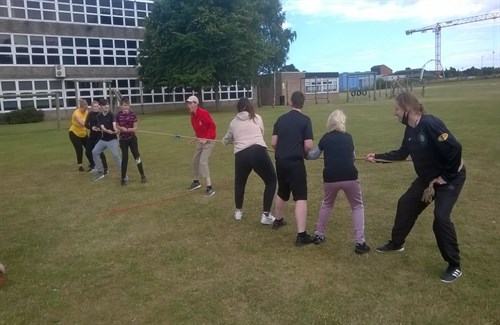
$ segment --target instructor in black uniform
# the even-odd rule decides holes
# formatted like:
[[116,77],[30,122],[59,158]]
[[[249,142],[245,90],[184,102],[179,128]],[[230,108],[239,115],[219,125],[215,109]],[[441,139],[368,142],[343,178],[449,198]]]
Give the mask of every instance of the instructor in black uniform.
[[433,229],[438,246],[443,258],[449,265],[441,277],[441,282],[450,283],[462,275],[457,238],[454,225],[451,220],[451,212],[458,198],[466,178],[466,174],[461,155],[462,150],[461,145],[450,132],[442,121],[433,115],[426,114],[424,108],[413,94],[409,92],[403,92],[396,97],[395,104],[395,115],[406,128],[400,149],[381,154],[369,153],[366,158],[369,162],[374,162],[378,159],[391,160],[404,160],[410,155],[416,172],[418,176],[403,195],[399,198],[391,239],[387,244],[377,248],[378,252],[382,253],[392,251],[404,252],[404,242],[418,217],[432,200],[423,200],[423,193],[428,187],[433,188],[435,193],[433,198],[435,203]]

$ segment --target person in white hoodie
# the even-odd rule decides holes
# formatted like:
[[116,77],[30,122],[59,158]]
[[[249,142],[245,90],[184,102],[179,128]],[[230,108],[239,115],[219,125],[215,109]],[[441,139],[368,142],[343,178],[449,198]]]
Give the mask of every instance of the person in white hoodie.
[[246,182],[253,169],[265,184],[263,196],[263,211],[261,215],[261,223],[267,225],[273,224],[274,218],[270,212],[277,185],[277,179],[274,166],[267,152],[267,146],[263,138],[264,130],[263,120],[260,115],[256,114],[252,105],[248,98],[241,98],[237,104],[237,114],[230,123],[229,128],[222,141],[226,145],[232,143],[234,144],[235,165],[235,186],[234,188],[236,209],[234,215],[235,220],[241,220]]

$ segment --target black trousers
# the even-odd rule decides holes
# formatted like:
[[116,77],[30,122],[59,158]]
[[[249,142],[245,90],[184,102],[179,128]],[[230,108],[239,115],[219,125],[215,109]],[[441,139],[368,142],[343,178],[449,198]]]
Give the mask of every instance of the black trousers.
[[121,178],[124,179],[126,178],[128,165],[128,154],[129,148],[136,162],[140,175],[143,176],[144,174],[143,166],[142,162],[138,148],[138,144],[137,137],[134,135],[133,137],[126,139],[120,139],[119,142],[122,153],[121,174]]
[[86,148],[88,144],[88,136],[82,137],[77,136],[74,132],[70,131],[69,132],[69,137],[71,142],[74,147],[76,153],[77,161],[77,162],[80,166],[81,163],[82,165],[84,148]]
[[[435,203],[433,229],[437,244],[443,259],[448,262],[450,266],[460,266],[460,260],[459,251],[455,227],[451,220],[451,213],[465,182],[466,176],[465,166],[463,167],[456,178],[447,184],[434,186],[435,191],[434,202]],[[421,199],[424,191],[429,185],[421,179],[417,178],[400,198],[398,202],[395,222],[392,231],[392,241],[397,245],[402,245],[415,223],[418,217],[429,204],[424,203]]]
[[[89,138],[87,147],[86,148],[86,155],[92,168],[96,167],[93,158],[92,151],[97,143],[100,139],[99,137],[93,137],[92,134]],[[103,151],[100,155],[102,162],[104,170],[107,170],[108,168],[106,157]]]
[[234,189],[235,197],[235,205],[237,209],[241,209],[243,205],[246,184],[251,171],[254,170],[260,178],[264,181],[265,185],[263,196],[263,211],[270,212],[276,188],[277,179],[275,170],[266,148],[259,145],[253,145],[235,154],[235,185]]

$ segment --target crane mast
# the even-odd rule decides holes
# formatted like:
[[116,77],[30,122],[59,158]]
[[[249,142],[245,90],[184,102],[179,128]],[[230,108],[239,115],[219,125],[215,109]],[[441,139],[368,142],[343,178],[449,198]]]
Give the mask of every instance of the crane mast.
[[494,12],[486,14],[453,20],[441,22],[428,26],[420,28],[414,29],[406,30],[406,35],[410,35],[417,32],[421,32],[423,33],[431,29],[435,34],[435,72],[442,70],[439,68],[442,67],[441,62],[441,29],[445,27],[449,27],[464,24],[482,21],[486,20],[495,19],[500,17],[500,12]]

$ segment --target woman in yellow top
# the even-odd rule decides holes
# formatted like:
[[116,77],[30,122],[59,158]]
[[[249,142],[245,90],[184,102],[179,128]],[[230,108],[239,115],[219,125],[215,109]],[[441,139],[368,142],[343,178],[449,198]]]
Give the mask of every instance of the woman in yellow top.
[[84,148],[88,147],[87,146],[88,140],[87,130],[85,126],[85,121],[88,113],[87,109],[88,105],[87,101],[81,98],[78,102],[78,106],[75,110],[72,115],[71,121],[71,125],[69,129],[69,137],[74,147],[76,154],[78,166],[78,170],[82,172],[84,171],[82,164]]

